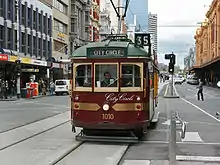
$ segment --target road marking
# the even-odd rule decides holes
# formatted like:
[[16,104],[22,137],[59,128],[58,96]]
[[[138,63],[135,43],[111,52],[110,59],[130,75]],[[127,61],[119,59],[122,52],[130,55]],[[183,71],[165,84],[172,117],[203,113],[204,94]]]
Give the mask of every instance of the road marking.
[[175,85],[173,85],[175,93],[176,93],[176,96],[179,96],[177,91]]
[[185,161],[183,160],[192,161],[201,161],[216,162],[220,162],[220,157],[206,156],[189,156],[181,155],[177,155],[176,157],[176,161],[177,160]]
[[121,164],[124,165],[150,165],[150,161],[148,160],[123,160],[125,161]]
[[165,91],[164,96],[166,96],[168,91],[169,85],[168,83]]
[[195,105],[189,101],[183,98],[181,98],[182,100],[189,104],[193,106],[205,114],[217,121],[220,122],[220,120],[215,117],[204,110],[199,107]]
[[185,138],[181,140],[184,141],[186,141],[197,142],[195,141],[199,142],[203,142],[203,141],[199,135],[199,133],[197,132],[186,132],[185,134]]

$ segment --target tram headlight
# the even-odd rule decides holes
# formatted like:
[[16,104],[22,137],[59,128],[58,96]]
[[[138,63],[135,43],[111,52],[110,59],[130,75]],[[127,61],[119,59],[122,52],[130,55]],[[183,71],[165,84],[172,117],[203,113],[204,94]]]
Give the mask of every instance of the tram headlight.
[[103,106],[103,110],[106,111],[110,110],[109,109],[109,105],[108,104],[104,104]]
[[138,95],[137,100],[138,101],[140,101],[140,97]]

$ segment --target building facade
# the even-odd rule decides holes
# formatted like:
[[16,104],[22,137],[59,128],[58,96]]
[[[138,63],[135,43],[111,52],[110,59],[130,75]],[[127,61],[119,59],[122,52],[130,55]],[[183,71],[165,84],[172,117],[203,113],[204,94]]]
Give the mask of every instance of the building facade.
[[158,45],[157,38],[158,40],[157,33],[157,14],[155,14],[149,13],[148,18],[148,31],[151,35],[152,41],[153,41],[153,45],[152,47],[156,54],[157,54],[157,49]]
[[52,9],[47,5],[37,0],[8,0],[6,1],[0,1],[0,47],[1,51],[0,66],[0,77],[4,79],[13,79],[17,76],[16,73],[15,61],[19,59],[21,62],[21,67],[23,71],[28,68],[38,68],[38,73],[25,72],[21,74],[21,80],[25,82],[30,81],[31,74],[35,81],[40,78],[40,76],[44,77],[47,72],[46,68],[47,64],[46,60],[52,56]]
[[99,35],[100,33],[100,40],[104,39],[107,35],[111,34],[111,24],[110,15],[107,9],[106,8],[102,10],[101,9],[100,16],[100,23],[101,25]]
[[220,34],[220,26],[218,26],[220,23],[220,12],[219,8],[220,6],[220,2],[217,0],[213,0],[213,1],[207,13],[206,14],[207,19],[202,23],[201,27],[197,29],[195,36],[196,44],[196,65],[191,68],[190,71],[194,71],[197,75],[198,77],[202,78],[205,82],[205,83],[210,85],[215,86],[220,79],[220,69],[219,71],[220,63]]
[[99,33],[101,24],[100,23],[100,0],[92,0],[91,4],[90,13],[90,41],[96,42],[99,41]]
[[70,23],[69,21],[70,27],[70,54],[72,53],[77,46],[81,46],[89,42],[90,40],[89,36],[90,34],[90,8],[91,4],[90,0],[70,0]]

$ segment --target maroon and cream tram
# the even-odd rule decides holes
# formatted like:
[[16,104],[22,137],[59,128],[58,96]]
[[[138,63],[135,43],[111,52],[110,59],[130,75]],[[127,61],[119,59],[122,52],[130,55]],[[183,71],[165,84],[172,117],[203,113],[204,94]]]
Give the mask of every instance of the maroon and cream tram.
[[[157,122],[159,113],[156,113],[155,109],[157,102],[157,94],[158,86],[157,81],[158,71],[151,55],[150,34],[136,34],[136,43],[134,43],[128,39],[126,35],[113,35],[102,41],[103,42],[91,43],[79,48],[72,54],[72,77],[71,114],[71,118],[73,131],[75,131],[75,127],[79,127],[83,128],[82,132],[76,136],[77,140],[85,140],[96,136],[91,136],[91,132],[123,132],[125,131],[133,133],[137,139],[141,138],[147,130],[148,126]],[[143,46],[147,46],[147,50],[143,48]]]

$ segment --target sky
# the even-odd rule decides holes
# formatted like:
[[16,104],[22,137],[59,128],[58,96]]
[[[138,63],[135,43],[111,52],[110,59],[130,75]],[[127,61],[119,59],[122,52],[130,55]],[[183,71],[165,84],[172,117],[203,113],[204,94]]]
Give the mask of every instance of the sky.
[[[176,55],[177,61],[176,59],[177,63],[182,69],[184,65],[184,57],[187,56],[189,48],[195,45],[194,37],[196,29],[201,25],[197,24],[205,19],[205,15],[208,10],[210,4],[211,4],[212,0],[148,0],[148,11],[154,14],[158,14],[158,59],[160,63],[168,64],[168,60],[164,60],[164,54],[174,52]],[[192,26],[190,27],[162,27],[165,25],[179,25]],[[133,1],[139,1],[137,0],[130,0]]]

